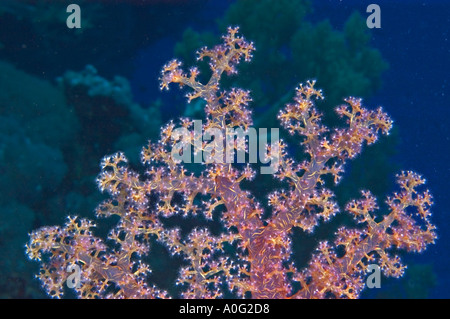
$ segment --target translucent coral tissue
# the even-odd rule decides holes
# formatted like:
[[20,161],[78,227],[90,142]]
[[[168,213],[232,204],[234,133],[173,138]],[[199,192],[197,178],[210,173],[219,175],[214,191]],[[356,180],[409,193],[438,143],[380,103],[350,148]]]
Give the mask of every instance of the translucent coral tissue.
[[[326,185],[326,174],[337,184],[342,177],[346,162],[360,154],[364,146],[376,142],[380,134],[388,134],[393,123],[383,109],[370,110],[364,107],[360,99],[349,97],[336,110],[343,120],[343,127],[331,129],[323,125],[314,101],[325,98],[313,80],[298,86],[294,99],[279,112],[280,125],[301,142],[307,158],[298,164],[288,153],[287,144],[281,140],[265,149],[269,158],[277,157],[279,165],[273,176],[284,186],[275,188],[268,196],[269,214],[245,184],[250,186],[256,174],[250,165],[236,165],[225,160],[202,163],[201,172],[172,157],[172,148],[183,138],[174,134],[176,125],[190,130],[194,120],[183,118],[162,128],[160,141],[149,143],[141,152],[142,163],[146,168],[145,174],[141,175],[129,168],[126,157],[120,152],[103,158],[97,182],[101,191],[109,194],[109,198],[98,206],[96,213],[98,218],[118,215],[119,221],[105,240],[95,237],[92,230],[95,226],[94,222],[70,216],[64,226],[44,227],[32,233],[27,248],[28,257],[41,263],[39,278],[48,294],[53,297],[62,297],[68,282],[73,283],[73,272],[67,271],[75,266],[80,270],[75,285],[69,285],[82,298],[223,298],[226,288],[239,297],[264,298],[358,298],[365,287],[369,265],[377,264],[386,276],[401,277],[405,268],[399,257],[392,254],[392,248],[421,253],[436,237],[435,228],[430,219],[431,194],[422,188],[425,181],[421,176],[411,171],[402,172],[396,177],[400,190],[386,199],[389,212],[381,216],[375,215],[378,208],[377,199],[368,191],[363,191],[361,197],[348,203],[345,209],[362,227],[350,228],[346,226],[339,228],[332,241],[321,241],[304,269],[298,269],[293,261],[292,235],[294,226],[313,235],[320,220],[327,221],[340,211],[333,192]],[[161,75],[161,89],[168,89],[173,82],[189,89],[187,100],[202,99],[206,102],[203,128],[225,133],[227,129],[241,127],[246,133],[252,124],[252,114],[249,108],[250,92],[236,88],[224,91],[219,83],[223,74],[236,74],[240,60],[250,61],[255,47],[238,33],[238,28],[229,28],[221,44],[211,49],[203,48],[198,53],[199,60],[208,60],[211,72],[206,84],[199,81],[197,67],[185,72],[180,61],[173,60],[163,67]],[[143,260],[150,250],[149,243],[153,238],[165,245],[170,253],[185,259],[174,284],[182,286],[180,296],[173,296],[152,284],[149,278],[150,268]],[[186,235],[178,228],[166,225],[165,218],[178,215],[211,219],[218,214],[223,230],[218,234],[201,227],[194,228]],[[222,156],[217,138],[209,143],[190,135],[187,144],[192,144],[204,151],[209,147]],[[236,150],[242,146],[236,142],[233,146]]]

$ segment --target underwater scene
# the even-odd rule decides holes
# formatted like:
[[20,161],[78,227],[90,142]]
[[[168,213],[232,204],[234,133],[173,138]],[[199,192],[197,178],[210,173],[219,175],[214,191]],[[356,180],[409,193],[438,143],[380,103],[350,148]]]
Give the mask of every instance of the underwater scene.
[[448,193],[450,182],[450,2],[443,0],[411,1],[379,0],[78,0],[0,0],[0,299],[95,298],[220,298],[289,299],[317,298],[372,299],[450,299],[450,200]]

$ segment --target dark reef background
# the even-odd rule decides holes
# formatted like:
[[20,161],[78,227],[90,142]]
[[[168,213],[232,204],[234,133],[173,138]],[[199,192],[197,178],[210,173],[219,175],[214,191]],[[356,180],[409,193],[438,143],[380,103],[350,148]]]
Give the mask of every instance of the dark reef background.
[[[134,167],[139,168],[138,152],[148,139],[156,139],[160,126],[170,119],[184,115],[194,117],[201,116],[202,103],[186,104],[184,94],[175,89],[168,93],[159,91],[158,77],[162,66],[175,55],[189,65],[195,62],[193,53],[201,46],[216,44],[228,25],[240,25],[243,36],[255,42],[256,50],[253,63],[239,66],[240,76],[223,80],[226,86],[239,86],[252,91],[256,127],[278,127],[274,113],[291,98],[293,90],[299,82],[314,78],[327,99],[319,105],[328,125],[340,125],[332,111],[347,95],[362,96],[367,107],[383,106],[395,121],[393,133],[368,149],[348,166],[343,182],[334,189],[341,207],[362,189],[371,189],[381,203],[385,195],[394,190],[394,176],[401,170],[413,170],[425,176],[435,200],[433,221],[437,225],[439,238],[427,251],[419,255],[407,254],[401,257],[409,268],[402,279],[383,279],[381,289],[366,289],[363,298],[450,298],[450,199],[448,195],[450,176],[450,33],[450,2],[443,0],[411,1],[389,0],[368,1],[356,0],[200,0],[97,1],[1,0],[0,5],[0,298],[46,298],[34,276],[38,269],[38,264],[28,261],[24,247],[32,230],[45,225],[61,225],[68,214],[94,219],[93,210],[102,198],[94,183],[101,157],[119,150],[124,151]],[[298,255],[297,266],[305,265],[319,239],[330,239],[338,224],[348,223],[344,212],[333,223],[322,225],[312,237],[295,231],[294,247]],[[156,246],[149,262],[156,279],[174,263],[166,258],[161,247]],[[82,29],[68,29],[66,6],[71,3],[80,5],[82,12]],[[381,9],[381,29],[367,29],[367,5],[377,3]],[[252,191],[264,195],[271,187],[271,179],[262,179]],[[172,283],[159,281],[160,288],[172,291]],[[291,151],[298,157],[302,156],[301,148],[293,147]],[[107,225],[109,221],[100,221],[99,226]]]

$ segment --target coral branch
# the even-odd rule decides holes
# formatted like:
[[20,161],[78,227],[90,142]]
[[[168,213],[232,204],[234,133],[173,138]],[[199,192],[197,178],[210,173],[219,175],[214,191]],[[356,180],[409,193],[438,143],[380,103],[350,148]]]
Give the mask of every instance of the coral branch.
[[[64,283],[69,280],[71,266],[78,266],[82,273],[74,288],[80,298],[165,298],[168,294],[148,284],[147,277],[151,269],[140,259],[149,252],[149,242],[153,238],[164,244],[172,255],[178,255],[186,261],[179,271],[176,284],[183,287],[182,298],[219,298],[226,287],[241,297],[264,298],[358,298],[365,287],[365,279],[370,265],[377,264],[387,276],[401,277],[406,267],[392,252],[394,248],[419,253],[436,239],[435,226],[430,222],[432,197],[429,191],[420,191],[425,179],[412,172],[404,172],[396,177],[401,190],[385,200],[390,212],[377,218],[374,214],[378,207],[375,197],[368,191],[363,191],[360,199],[351,201],[345,208],[361,226],[353,229],[343,225],[336,233],[334,242],[321,241],[307,268],[299,270],[294,266],[291,237],[294,226],[312,234],[320,220],[327,221],[340,211],[334,193],[326,187],[324,175],[331,175],[336,184],[341,179],[346,161],[360,154],[364,146],[374,143],[381,134],[389,134],[393,122],[381,108],[374,111],[365,108],[360,99],[351,97],[335,110],[347,122],[344,128],[329,129],[321,123],[322,116],[315,107],[315,101],[324,98],[322,91],[315,88],[315,80],[297,87],[293,102],[280,111],[278,117],[282,125],[291,135],[297,135],[307,155],[305,160],[298,164],[289,156],[287,145],[281,140],[267,147],[267,159],[277,159],[280,165],[274,176],[285,185],[269,194],[268,201],[272,213],[264,220],[264,210],[256,197],[242,187],[243,180],[251,181],[256,175],[250,166],[236,165],[226,161],[226,155],[220,152],[220,138],[216,138],[208,144],[191,129],[196,125],[192,119],[181,119],[179,125],[185,136],[181,136],[174,121],[162,128],[160,140],[149,144],[141,151],[141,162],[148,168],[144,177],[130,169],[123,153],[106,156],[102,161],[97,183],[100,190],[109,194],[110,198],[100,204],[96,211],[97,217],[119,216],[119,222],[109,233],[107,243],[92,234],[93,222],[71,216],[64,227],[45,227],[32,233],[27,248],[28,257],[42,262],[42,270],[38,276],[47,292],[51,297],[63,297]],[[193,90],[187,96],[188,102],[197,98],[205,100],[206,122],[201,126],[202,131],[214,130],[224,137],[230,129],[240,128],[247,133],[253,123],[248,105],[251,101],[250,93],[242,89],[219,90],[222,73],[235,74],[240,60],[250,61],[254,46],[238,34],[238,28],[229,28],[221,44],[211,49],[203,48],[198,53],[198,60],[209,59],[211,77],[204,85],[198,81],[198,67],[191,68],[187,74],[181,69],[181,62],[173,60],[164,66],[161,75],[161,89],[168,89],[172,82]],[[193,228],[186,237],[178,228],[169,228],[163,220],[174,215],[203,217],[210,221],[217,212],[223,228],[221,234],[214,235],[206,228]],[[215,161],[203,163],[202,171],[191,169],[172,154],[182,155],[193,145],[195,157],[200,152],[214,150]],[[235,142],[231,148],[242,149],[242,142]],[[300,288],[293,289],[293,282],[299,283]],[[234,247],[232,254],[225,246]]]

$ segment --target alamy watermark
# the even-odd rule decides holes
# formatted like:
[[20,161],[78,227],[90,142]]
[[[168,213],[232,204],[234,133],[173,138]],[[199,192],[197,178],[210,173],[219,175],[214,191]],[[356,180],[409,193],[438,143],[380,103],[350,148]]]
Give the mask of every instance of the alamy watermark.
[[367,277],[366,284],[368,288],[381,288],[381,269],[379,265],[375,264],[369,264],[367,267],[367,272],[371,272],[371,274]]
[[366,22],[367,27],[371,29],[376,28],[381,28],[381,9],[379,5],[375,4],[371,4],[367,6],[366,12],[371,14],[367,17]]
[[73,264],[67,267],[66,271],[71,274],[67,277],[66,283],[68,288],[80,288],[81,286],[81,268],[79,265]]
[[67,6],[66,12],[71,14],[67,17],[66,22],[67,27],[71,29],[76,28],[81,28],[81,9],[79,5],[75,4],[71,4]]
[[[367,268],[367,272],[372,274],[367,277],[366,281],[366,285],[369,289],[376,288],[381,288],[381,269],[379,265],[375,264],[369,264]],[[77,289],[81,287],[81,266],[74,264],[68,266],[66,270],[70,274],[67,278],[66,283],[67,287],[72,289],[76,288]]]
[[[171,152],[172,160],[178,163],[257,163],[268,164],[260,168],[261,174],[273,174],[277,172],[279,167],[280,151],[279,128],[270,128],[270,134],[267,128],[257,128],[250,127],[245,130],[241,127],[224,129],[211,127],[203,130],[203,124],[201,120],[193,120],[193,130],[183,127],[175,128],[171,135],[174,142]],[[270,147],[268,144],[268,139],[270,135]]]

